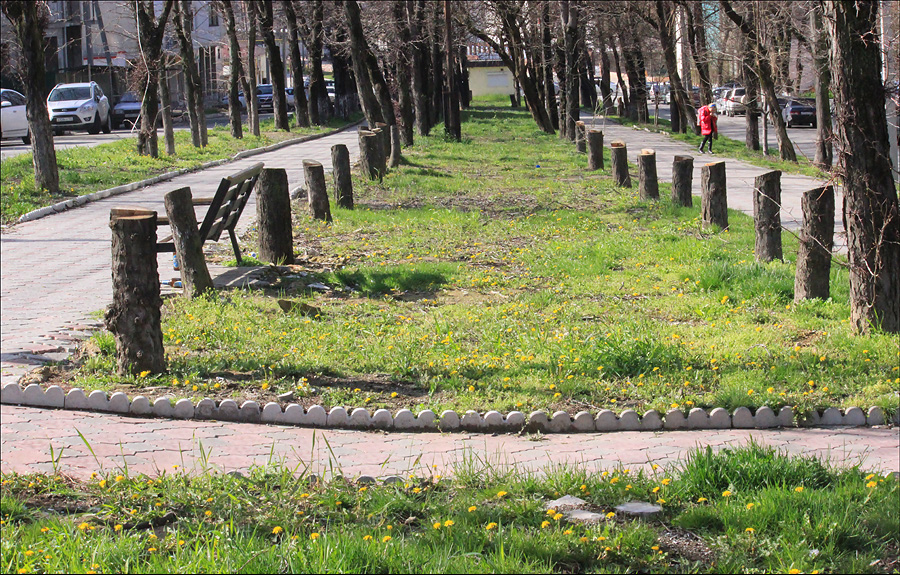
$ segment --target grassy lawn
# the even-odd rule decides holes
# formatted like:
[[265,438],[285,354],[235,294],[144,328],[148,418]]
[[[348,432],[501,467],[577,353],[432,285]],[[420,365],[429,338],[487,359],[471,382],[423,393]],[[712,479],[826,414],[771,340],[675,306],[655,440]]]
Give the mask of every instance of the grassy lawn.
[[[753,220],[731,211],[729,231],[702,229],[697,198],[693,209],[670,204],[668,183],[661,183],[661,202],[640,202],[633,190],[616,189],[607,173],[586,172],[587,158],[559,139],[539,132],[526,112],[484,106],[465,113],[464,143],[446,142],[439,132],[406,151],[404,164],[377,183],[354,180],[357,210],[334,209],[333,226],[309,220],[303,207],[295,207],[297,266],[270,269],[271,289],[230,291],[203,300],[168,299],[164,305],[163,333],[171,373],[158,376],[121,378],[114,373],[112,336],[100,334],[86,348],[80,368],[54,381],[65,387],[112,389],[150,396],[205,397],[277,401],[277,395],[292,390],[300,404],[399,409],[514,410],[655,409],[717,407],[797,406],[797,413],[813,408],[879,405],[892,414],[898,407],[898,349],[895,335],[857,336],[849,329],[848,272],[840,264],[832,267],[832,299],[793,303],[796,238],[785,233],[785,262],[755,263]],[[308,303],[319,311],[311,316],[281,311],[276,298]],[[329,289],[322,291],[308,287],[317,281]]]
[[265,146],[288,139],[325,132],[346,123],[335,119],[328,127],[294,128],[290,133],[274,129],[274,119],[261,121],[261,137],[253,137],[245,127],[243,140],[232,139],[228,125],[210,128],[208,134],[209,145],[201,150],[192,146],[189,132],[185,130],[175,131],[176,156],[165,156],[163,136],[160,130],[160,157],[155,159],[139,155],[136,150],[136,136],[89,148],[79,147],[56,150],[60,181],[60,195],[52,195],[35,187],[31,152],[3,160],[0,181],[0,223],[10,224],[26,212],[85,194],[149,178],[159,174],[175,170],[195,167],[210,161],[228,158],[241,151]]
[[[891,475],[832,469],[813,459],[791,459],[753,445],[723,452],[698,451],[677,467],[636,472],[628,469],[597,473],[576,466],[553,468],[541,474],[528,474],[471,460],[460,464],[449,479],[432,475],[428,469],[413,471],[403,484],[361,485],[349,480],[313,481],[303,470],[277,465],[253,469],[247,476],[223,475],[210,471],[194,476],[163,472],[158,477],[132,476],[125,470],[101,474],[83,482],[60,475],[3,475],[0,556],[3,573],[324,572],[508,573],[515,572],[896,573],[900,543],[899,483]],[[572,523],[546,504],[563,495],[578,496],[603,519],[591,524]],[[658,503],[663,511],[651,520],[637,520],[615,511],[615,506],[633,499]]]

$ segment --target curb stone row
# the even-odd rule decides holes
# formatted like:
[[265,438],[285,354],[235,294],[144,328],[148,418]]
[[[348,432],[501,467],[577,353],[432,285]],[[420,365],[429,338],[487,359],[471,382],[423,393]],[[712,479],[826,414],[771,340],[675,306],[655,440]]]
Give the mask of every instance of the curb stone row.
[[[241,404],[229,399],[218,402],[206,397],[195,405],[190,399],[157,398],[152,402],[144,396],[129,397],[123,392],[108,394],[100,389],[87,393],[78,387],[66,393],[60,386],[50,386],[45,390],[40,384],[30,384],[23,389],[15,382],[0,388],[0,403],[6,404],[103,412],[144,417],[216,420],[315,427],[409,431],[531,432],[559,433],[723,429],[765,429],[778,427],[851,426],[875,426],[889,423],[882,408],[874,406],[866,412],[855,406],[842,411],[836,407],[806,413],[795,422],[794,410],[791,406],[782,407],[777,413],[768,406],[758,408],[755,414],[745,407],[739,407],[732,413],[721,407],[709,410],[694,408],[687,413],[673,408],[662,415],[653,409],[640,416],[636,411],[627,409],[618,414],[605,408],[596,414],[583,410],[573,416],[562,410],[551,415],[542,410],[526,415],[518,410],[503,414],[497,411],[479,412],[470,410],[461,415],[450,409],[438,415],[427,409],[415,414],[406,408],[393,413],[383,408],[370,413],[366,408],[333,407],[328,412],[321,404],[305,408],[295,402],[283,408],[280,403],[270,402],[261,407],[257,401],[245,401]],[[900,426],[900,409],[894,413],[890,423]]]
[[230,158],[215,160],[196,166],[165,173],[140,181],[126,184],[84,195],[34,210],[20,216],[16,223],[22,223],[35,220],[81,206],[87,203],[119,195],[175,178],[185,174],[200,171],[252,156],[277,150],[284,147],[318,139],[338,133],[361,122],[361,120],[330,131],[282,141],[264,147],[241,151]]

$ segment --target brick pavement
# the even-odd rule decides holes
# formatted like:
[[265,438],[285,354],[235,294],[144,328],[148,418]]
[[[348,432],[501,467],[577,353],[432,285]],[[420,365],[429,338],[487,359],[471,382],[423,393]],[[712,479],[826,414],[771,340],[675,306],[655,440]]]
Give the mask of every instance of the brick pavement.
[[[583,465],[593,472],[622,465],[636,469],[655,463],[663,466],[676,463],[697,446],[710,446],[717,449],[745,444],[752,439],[796,455],[814,455],[840,465],[862,464],[865,469],[900,472],[900,428],[872,428],[682,431],[547,435],[538,440],[524,436],[456,433],[394,433],[312,429],[258,424],[142,419],[114,415],[2,405],[0,409],[0,458],[3,472],[52,472],[54,455],[61,471],[83,479],[94,471],[119,469],[126,462],[130,473],[172,472],[176,464],[181,471],[196,472],[205,469],[240,471],[273,461],[327,475],[332,468],[351,478],[364,474],[378,477],[431,470],[450,476],[457,466],[481,462],[539,472],[553,465]],[[78,435],[81,431],[97,459]]]

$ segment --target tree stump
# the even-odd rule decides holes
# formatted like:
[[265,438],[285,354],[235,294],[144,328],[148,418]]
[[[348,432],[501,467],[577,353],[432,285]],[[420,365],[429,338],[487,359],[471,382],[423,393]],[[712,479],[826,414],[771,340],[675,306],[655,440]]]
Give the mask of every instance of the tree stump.
[[259,260],[281,265],[294,264],[292,219],[287,174],[285,169],[275,169],[263,168],[256,185],[257,199],[257,224],[259,239]]
[[833,186],[826,186],[804,192],[801,201],[803,217],[803,223],[801,228],[794,289],[794,301],[816,298],[827,299],[830,295],[830,279],[831,253],[833,245],[835,206],[835,195]]
[[390,127],[386,123],[380,122],[376,122],[376,133],[378,133],[381,139],[382,165],[383,174],[386,174],[389,160],[392,154],[392,139]]
[[377,137],[378,156],[377,157],[378,161],[379,179],[383,178],[387,171],[387,157],[390,152],[390,148],[389,143],[386,144],[383,130],[379,128],[375,128],[371,130]]
[[184,295],[195,297],[214,287],[213,281],[210,275],[202,248],[204,242],[199,233],[199,229],[193,205],[190,187],[184,187],[168,193],[164,196],[164,203],[172,234],[176,257],[178,258]]
[[370,180],[381,179],[380,162],[379,156],[380,142],[379,138],[374,132],[367,130],[359,130],[358,135],[360,155],[360,166],[362,175]]
[[716,225],[723,229],[728,227],[725,161],[719,161],[705,164],[701,171],[701,219],[704,225]]
[[611,143],[611,153],[612,175],[616,184],[621,187],[631,188],[631,179],[628,171],[627,154],[627,148],[625,142],[619,141],[615,141]]
[[399,127],[395,124],[390,126],[390,156],[389,167],[394,168],[400,165],[401,155],[401,149],[402,143],[401,143]]
[[603,132],[599,130],[589,130],[586,135],[589,153],[588,162],[588,170],[601,170],[604,168],[603,147]]
[[331,154],[333,170],[333,185],[336,201],[340,207],[352,210],[354,206],[349,152],[345,144],[337,144],[332,146],[331,150]]
[[659,200],[659,189],[655,151],[651,149],[642,149],[638,157],[639,195],[640,199],[645,200]]
[[161,373],[167,370],[162,339],[160,283],[157,265],[157,213],[149,210],[112,209],[110,213],[113,301],[105,315],[105,325],[115,337],[117,372],[121,375],[135,375],[144,372]]
[[332,222],[332,217],[330,211],[330,205],[326,189],[323,164],[312,160],[304,160],[303,164],[310,211],[311,216],[315,219],[323,220],[327,222]]
[[675,156],[673,162],[671,199],[673,204],[677,206],[692,207],[692,189],[693,167],[693,157],[689,156]]
[[586,153],[586,127],[584,121],[577,121],[575,125],[575,134],[576,138],[575,142],[577,151],[580,153]]
[[755,254],[757,261],[768,262],[776,259],[783,260],[782,249],[780,212],[781,200],[781,171],[775,170],[763,174],[755,178],[753,196],[754,218],[756,235],[755,246]]

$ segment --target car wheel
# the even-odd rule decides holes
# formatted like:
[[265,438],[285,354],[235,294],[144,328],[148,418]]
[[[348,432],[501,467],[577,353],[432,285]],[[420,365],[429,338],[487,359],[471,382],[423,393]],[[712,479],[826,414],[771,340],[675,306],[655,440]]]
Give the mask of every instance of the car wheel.
[[122,123],[120,122],[113,122],[112,125],[112,129],[114,130],[118,130],[122,127]]
[[65,131],[61,128],[54,128],[53,131],[54,135],[57,136],[62,136],[64,132]]
[[24,144],[25,145],[30,145],[31,141],[30,132],[28,132],[24,137],[23,135],[22,140]]
[[92,135],[100,134],[99,133],[101,130],[101,124],[99,115],[99,111],[95,116],[93,123],[87,128],[87,132]]
[[112,121],[110,115],[109,117],[108,115],[107,120],[103,126],[103,131],[106,135],[107,134],[111,133],[112,129]]

